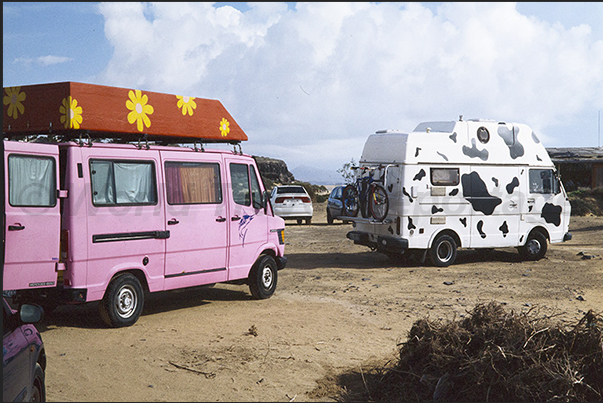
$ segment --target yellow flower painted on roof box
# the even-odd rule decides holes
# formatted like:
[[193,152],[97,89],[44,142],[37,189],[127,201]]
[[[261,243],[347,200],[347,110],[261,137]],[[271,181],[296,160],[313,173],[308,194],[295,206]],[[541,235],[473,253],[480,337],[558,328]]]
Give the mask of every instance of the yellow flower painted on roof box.
[[188,112],[189,116],[193,116],[193,111],[197,106],[195,102],[195,97],[181,96],[175,96],[178,98],[177,107],[182,110],[181,111],[183,116],[185,116]]
[[73,96],[69,96],[63,99],[62,104],[59,109],[60,114],[61,112],[60,122],[63,123],[66,129],[79,129],[81,124],[83,120],[82,113],[82,107],[77,105],[77,100],[71,97]]
[[222,137],[226,137],[230,131],[228,119],[223,118],[220,123],[220,129],[221,135]]
[[128,122],[132,124],[136,122],[138,131],[143,132],[143,125],[148,128],[151,126],[151,122],[148,116],[154,113],[154,108],[148,104],[148,96],[142,94],[141,90],[129,90],[129,97],[130,99],[126,101],[126,106],[130,111],[127,116]]
[[7,87],[5,90],[6,94],[3,98],[3,104],[8,106],[7,111],[7,115],[13,118],[13,119],[17,119],[19,115],[24,113],[24,106],[22,103],[26,98],[26,92],[20,92],[20,86],[16,87]]

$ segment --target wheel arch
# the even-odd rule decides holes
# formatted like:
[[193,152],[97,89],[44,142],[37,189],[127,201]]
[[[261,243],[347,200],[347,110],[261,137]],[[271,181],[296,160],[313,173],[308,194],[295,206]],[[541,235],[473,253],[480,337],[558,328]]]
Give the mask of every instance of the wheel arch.
[[548,230],[544,227],[539,225],[534,227],[524,236],[523,241],[520,246],[524,246],[532,234],[536,232],[540,232],[546,239],[546,240],[550,242],[550,236]]
[[457,249],[463,246],[462,245],[462,244],[460,236],[453,229],[447,228],[445,229],[441,229],[440,231],[434,232],[429,241],[427,248],[428,249],[432,247],[434,242],[439,236],[444,235],[448,235],[452,237],[457,245]]
[[[131,274],[138,279],[145,292],[149,292],[149,287],[145,272],[143,270],[135,268],[130,268],[132,269],[127,269],[121,270],[113,274],[108,284],[120,276],[127,274]],[[106,288],[105,291],[106,293]]]

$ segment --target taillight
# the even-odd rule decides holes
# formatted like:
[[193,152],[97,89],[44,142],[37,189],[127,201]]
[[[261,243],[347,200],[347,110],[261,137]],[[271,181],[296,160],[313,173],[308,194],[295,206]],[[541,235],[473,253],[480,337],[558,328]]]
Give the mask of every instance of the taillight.
[[278,197],[275,199],[275,203],[283,203],[285,199],[290,199],[293,197]]
[[311,203],[311,198],[309,197],[304,197],[306,196],[299,198],[299,200],[300,198],[302,202],[307,203]]
[[61,233],[60,245],[61,255],[61,261],[65,262],[68,258],[69,240],[69,231],[67,230],[62,230]]

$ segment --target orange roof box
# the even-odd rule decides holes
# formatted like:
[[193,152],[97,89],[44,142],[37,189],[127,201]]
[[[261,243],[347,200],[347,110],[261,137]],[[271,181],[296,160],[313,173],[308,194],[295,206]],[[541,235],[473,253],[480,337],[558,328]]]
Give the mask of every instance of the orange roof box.
[[43,134],[75,135],[86,133],[92,136],[119,137],[134,139],[146,138],[158,140],[170,138],[188,139],[192,141],[223,142],[236,144],[249,138],[221,103],[217,100],[175,95],[132,89],[72,82],[53,83],[4,88],[3,105],[3,132],[5,136],[16,135]]

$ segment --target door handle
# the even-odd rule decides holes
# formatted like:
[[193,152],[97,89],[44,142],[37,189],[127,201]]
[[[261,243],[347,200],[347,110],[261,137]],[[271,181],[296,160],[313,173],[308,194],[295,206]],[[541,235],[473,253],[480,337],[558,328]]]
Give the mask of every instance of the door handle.
[[175,225],[179,223],[179,221],[175,219],[172,219],[168,221],[167,224],[170,225]]
[[22,225],[18,223],[14,225],[9,225],[8,228],[9,231],[16,231],[25,229],[25,226]]
[[237,221],[241,219],[241,217],[239,216],[233,216],[235,217],[231,217],[231,221]]
[[217,222],[222,222],[226,221],[226,218],[222,217],[219,217],[217,218],[216,219]]

